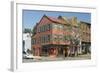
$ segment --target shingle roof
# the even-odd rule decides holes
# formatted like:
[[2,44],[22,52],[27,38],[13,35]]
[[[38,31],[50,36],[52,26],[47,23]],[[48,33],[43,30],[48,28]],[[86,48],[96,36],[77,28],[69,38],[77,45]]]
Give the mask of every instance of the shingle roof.
[[48,17],[50,20],[57,23],[66,24],[66,22],[57,18],[52,17]]

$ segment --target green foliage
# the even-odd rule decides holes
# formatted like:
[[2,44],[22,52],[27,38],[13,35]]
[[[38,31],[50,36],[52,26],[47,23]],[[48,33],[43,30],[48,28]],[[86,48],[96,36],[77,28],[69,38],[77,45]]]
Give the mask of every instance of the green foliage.
[[24,33],[31,33],[32,32],[31,29],[27,28],[25,28],[24,31]]

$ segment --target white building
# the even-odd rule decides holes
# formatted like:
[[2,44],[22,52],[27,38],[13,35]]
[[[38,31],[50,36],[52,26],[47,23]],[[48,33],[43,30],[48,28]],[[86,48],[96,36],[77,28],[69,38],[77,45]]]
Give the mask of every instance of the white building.
[[27,53],[28,50],[31,50],[31,34],[29,33],[23,33],[23,51]]

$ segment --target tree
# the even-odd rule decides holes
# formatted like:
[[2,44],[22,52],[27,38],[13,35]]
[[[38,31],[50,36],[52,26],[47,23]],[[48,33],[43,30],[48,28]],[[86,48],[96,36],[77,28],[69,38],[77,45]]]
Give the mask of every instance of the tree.
[[70,41],[71,36],[69,35],[65,35],[64,37],[64,41],[67,41],[65,40]]
[[31,29],[27,28],[25,28],[24,31],[24,33],[31,33],[32,32]]

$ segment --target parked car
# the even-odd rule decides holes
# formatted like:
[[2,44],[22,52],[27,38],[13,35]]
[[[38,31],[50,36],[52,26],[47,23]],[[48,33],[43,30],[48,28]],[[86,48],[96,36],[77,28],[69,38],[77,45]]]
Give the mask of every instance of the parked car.
[[23,58],[26,59],[33,59],[33,55],[29,54],[30,55],[26,54],[23,54]]

